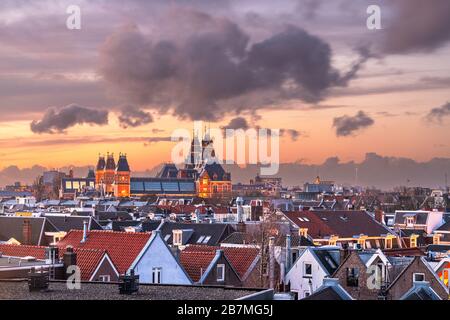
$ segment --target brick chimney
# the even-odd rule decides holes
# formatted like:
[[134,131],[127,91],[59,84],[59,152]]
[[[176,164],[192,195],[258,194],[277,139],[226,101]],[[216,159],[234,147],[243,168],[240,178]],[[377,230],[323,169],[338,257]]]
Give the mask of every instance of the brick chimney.
[[69,246],[68,246],[63,256],[64,274],[66,279],[69,276],[71,275],[67,273],[68,268],[71,266],[76,266],[77,264],[77,255],[74,251],[73,247]]
[[31,222],[30,219],[24,219],[23,223],[22,232],[22,237],[23,239],[22,244],[26,245],[30,245],[31,244],[32,232]]
[[375,220],[380,223],[383,224],[385,224],[384,215],[384,211],[380,209],[376,209],[375,212]]

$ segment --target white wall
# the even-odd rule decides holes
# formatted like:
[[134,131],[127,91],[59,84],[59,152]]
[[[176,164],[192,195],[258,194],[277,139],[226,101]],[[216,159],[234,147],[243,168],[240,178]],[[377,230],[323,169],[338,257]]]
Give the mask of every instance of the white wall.
[[[291,288],[290,286],[291,291],[298,293],[298,298],[301,299],[305,297],[305,291],[310,291],[311,286],[309,285],[309,281],[311,278],[312,286],[312,290],[311,294],[315,292],[323,283],[323,279],[327,276],[326,272],[322,269],[312,253],[309,249],[305,249],[305,252],[301,253],[300,257],[295,263],[289,271],[285,277],[285,284],[290,282]],[[312,277],[308,278],[304,278],[304,263],[312,263]]]
[[153,235],[154,239],[150,239],[150,245],[143,248],[145,251],[137,263],[133,263],[132,268],[135,264],[135,273],[139,275],[139,279],[140,283],[152,283],[152,269],[156,267],[162,268],[162,278],[161,283],[166,284],[183,284],[188,285],[192,283],[177,261],[170,250],[166,245],[160,235]]

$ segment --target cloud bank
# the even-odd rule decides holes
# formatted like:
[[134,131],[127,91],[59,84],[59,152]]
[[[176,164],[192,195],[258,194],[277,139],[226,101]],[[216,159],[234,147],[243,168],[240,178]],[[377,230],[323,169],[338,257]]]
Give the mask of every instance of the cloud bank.
[[72,104],[61,108],[49,108],[44,114],[41,120],[31,122],[30,127],[31,131],[41,134],[46,133],[54,134],[55,133],[60,133],[69,128],[79,124],[104,125],[108,124],[108,111],[84,107],[74,104]]

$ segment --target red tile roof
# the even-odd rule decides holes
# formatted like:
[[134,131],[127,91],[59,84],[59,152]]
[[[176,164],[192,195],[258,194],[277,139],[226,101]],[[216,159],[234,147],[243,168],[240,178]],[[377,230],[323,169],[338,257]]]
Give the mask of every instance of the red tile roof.
[[7,244],[0,244],[0,251],[4,256],[19,257],[31,256],[36,258],[37,259],[45,259],[45,251],[46,247],[42,246],[21,245]]
[[[187,247],[181,252],[191,259],[198,258],[193,254],[192,256],[188,256],[188,252],[189,253],[209,252],[214,257],[216,250],[220,249],[224,251],[225,256],[236,271],[241,279],[242,279],[253,263],[258,255],[260,251],[256,248],[240,247],[226,247],[210,246],[196,245],[192,245]],[[192,266],[192,261],[187,263]],[[211,262],[212,258],[211,259],[209,262]]]
[[71,230],[58,244],[59,248],[64,248],[69,245],[75,248],[89,249],[106,250],[117,269],[120,274],[125,273],[150,238],[151,233],[143,233],[121,232],[97,230],[89,230],[86,242],[82,243],[83,231],[79,230]]
[[[74,252],[76,253],[76,265],[80,268],[81,274],[81,281],[89,281],[92,275],[107,252],[106,250],[92,249],[88,249],[74,248]],[[61,258],[67,249],[61,248],[60,253]]]
[[199,281],[202,275],[206,270],[215,256],[215,251],[208,251],[204,250],[194,251],[184,250],[180,252],[180,262],[184,268],[191,279],[195,282]]

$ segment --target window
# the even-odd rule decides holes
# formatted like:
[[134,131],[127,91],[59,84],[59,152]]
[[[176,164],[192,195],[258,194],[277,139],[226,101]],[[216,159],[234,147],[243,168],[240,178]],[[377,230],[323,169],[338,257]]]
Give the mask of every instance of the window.
[[304,266],[304,277],[311,277],[312,275],[312,264],[310,263],[306,263],[305,261]]
[[297,259],[297,251],[292,251],[292,262],[295,262]]
[[198,244],[202,243],[205,237],[206,236],[200,236],[197,241]]
[[408,216],[410,217],[406,217],[406,225],[409,226],[413,226],[414,224],[414,217],[412,216]]
[[111,281],[110,276],[111,275],[101,275],[98,277],[98,281],[103,282],[109,282]]
[[211,236],[206,236],[204,240],[203,239],[203,244],[207,244],[211,238]]
[[176,245],[182,245],[182,231],[180,230],[174,230],[173,233],[173,244]]
[[165,242],[167,242],[170,237],[170,234],[167,234],[164,238]]
[[392,249],[392,238],[386,238],[385,241],[385,249]]
[[413,276],[413,280],[414,282],[418,282],[425,281],[425,274],[423,273],[414,273]]
[[152,283],[155,283],[160,284],[161,282],[161,278],[162,268],[158,267],[154,267],[152,270]]
[[410,242],[410,247],[413,248],[417,247],[417,237],[413,235],[412,237],[411,235]]
[[358,287],[359,283],[359,269],[357,268],[347,268],[346,271],[347,278],[346,281],[348,287]]
[[217,275],[217,280],[218,282],[225,281],[225,265],[223,264],[218,264],[217,267],[217,271],[216,269]]

